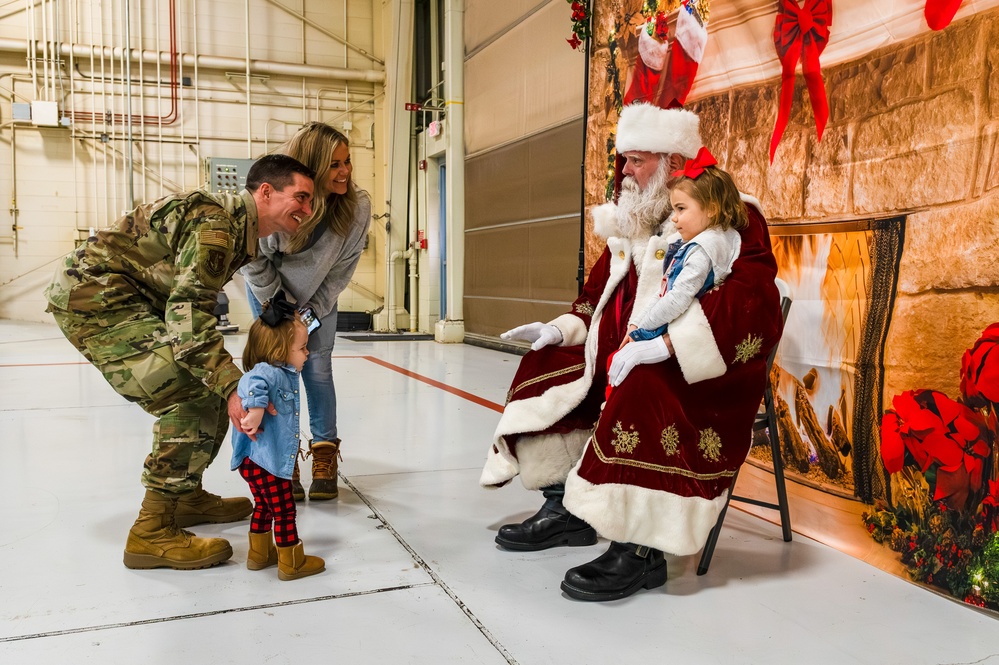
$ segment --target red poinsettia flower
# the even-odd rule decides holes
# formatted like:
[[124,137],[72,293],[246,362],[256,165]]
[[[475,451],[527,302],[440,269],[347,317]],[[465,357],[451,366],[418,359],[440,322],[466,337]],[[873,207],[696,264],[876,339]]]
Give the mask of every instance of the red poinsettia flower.
[[988,494],[983,498],[982,502],[983,506],[987,505],[994,506],[999,506],[999,482],[991,480],[987,480],[988,488]]
[[577,49],[583,43],[575,34],[571,38],[566,40],[572,49]]
[[966,351],[962,359],[961,383],[960,387],[965,403],[974,408],[978,408],[990,403],[999,403],[999,323],[992,323],[971,348]]
[[922,408],[915,400],[915,394],[927,391],[907,391],[893,398],[894,410],[885,411],[882,420],[882,457],[887,470],[892,474],[901,470],[904,464],[904,454],[907,449],[920,470],[925,472],[933,461],[925,447],[926,439],[931,438],[934,432],[939,426],[939,419],[930,412]]
[[932,465],[936,465],[936,488],[933,499],[943,501],[952,508],[963,508],[971,491],[981,489],[983,461],[990,454],[989,435],[985,418],[977,412],[937,391],[919,390],[906,392],[893,398],[893,410],[886,411],[882,419],[882,458],[888,471],[893,474],[904,466],[905,452],[909,453],[924,474]]

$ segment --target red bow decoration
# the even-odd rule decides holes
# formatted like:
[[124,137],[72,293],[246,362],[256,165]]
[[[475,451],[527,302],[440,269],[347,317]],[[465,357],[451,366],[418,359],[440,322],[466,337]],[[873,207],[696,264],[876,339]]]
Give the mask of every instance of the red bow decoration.
[[950,24],[961,4],[963,0],[926,0],[924,15],[928,25],[933,30],[938,31],[944,29]]
[[717,165],[717,161],[707,148],[702,146],[699,150],[695,158],[686,160],[684,168],[673,172],[671,176],[676,177],[684,176],[694,180],[703,173],[707,167],[713,166]]
[[770,162],[782,137],[789,118],[794,89],[795,70],[800,59],[816,122],[817,133],[820,140],[829,114],[824,85],[821,75],[819,57],[828,42],[832,20],[832,9],[831,0],[805,0],[804,6],[799,8],[795,0],[780,0],[774,31],[774,41],[782,67],[782,81],[779,111],[770,146]]

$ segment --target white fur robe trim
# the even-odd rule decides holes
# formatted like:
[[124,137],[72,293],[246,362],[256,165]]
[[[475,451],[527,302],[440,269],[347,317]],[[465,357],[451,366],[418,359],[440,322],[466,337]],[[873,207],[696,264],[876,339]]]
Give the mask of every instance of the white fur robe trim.
[[618,228],[617,219],[617,206],[614,202],[606,203],[590,208],[590,212],[594,225],[594,233],[604,240],[616,234]]
[[727,492],[711,500],[699,497],[683,497],[671,493],[622,484],[594,485],[577,475],[578,464],[567,477],[564,504],[569,511],[592,525],[602,537],[619,542],[632,542],[656,548],[675,555],[691,555],[701,550],[725,503]]
[[518,460],[512,454],[504,438],[508,435],[539,431],[545,429],[565,416],[584,399],[590,388],[595,369],[599,325],[605,308],[618,284],[628,275],[633,252],[644,252],[644,242],[634,246],[630,240],[611,237],[606,241],[612,257],[607,284],[592,316],[588,334],[578,316],[565,314],[550,322],[563,333],[563,346],[585,343],[585,369],[583,375],[570,383],[551,389],[540,395],[508,403],[494,433],[493,441],[479,481],[484,486],[502,486],[520,472]]

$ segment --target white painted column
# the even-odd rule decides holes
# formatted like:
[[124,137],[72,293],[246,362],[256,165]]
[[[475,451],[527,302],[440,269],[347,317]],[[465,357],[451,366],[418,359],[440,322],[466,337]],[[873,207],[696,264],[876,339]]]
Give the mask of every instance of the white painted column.
[[446,4],[444,19],[444,92],[447,135],[446,162],[446,192],[447,246],[446,287],[447,309],[445,318],[437,322],[435,329],[435,340],[444,343],[462,342],[464,337],[463,303],[464,287],[464,236],[465,230],[464,207],[465,154],[464,139],[464,0],[444,0]]

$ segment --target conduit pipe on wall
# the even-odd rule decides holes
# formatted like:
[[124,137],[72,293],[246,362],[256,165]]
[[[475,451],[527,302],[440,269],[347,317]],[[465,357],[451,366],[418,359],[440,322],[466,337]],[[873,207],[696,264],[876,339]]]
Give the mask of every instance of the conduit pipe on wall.
[[[165,115],[156,116],[148,115],[114,114],[110,116],[116,122],[128,125],[130,129],[133,124],[143,125],[150,123],[160,126],[171,125],[179,119],[178,90],[179,92],[178,55],[176,44],[177,35],[176,2],[171,0],[169,4],[169,26],[170,50],[168,55],[170,64],[170,111]],[[111,63],[117,56],[125,60],[127,66],[126,83],[130,85],[130,65],[134,56],[129,46],[130,33],[128,25],[125,26],[126,46],[121,49],[110,48]],[[102,113],[75,111],[69,115],[75,121],[92,122],[108,117]],[[94,48],[81,45],[65,46],[61,44],[59,52],[74,55],[75,48],[82,48],[94,55]],[[126,22],[128,13],[128,4],[126,0]],[[128,100],[130,105],[131,93],[129,89]],[[102,56],[106,51],[102,46]]]
[[[411,247],[404,251],[396,250],[389,255],[389,263],[393,266],[400,260],[406,260],[409,268],[410,291],[411,295],[410,304],[410,332],[416,332],[415,323],[416,319],[415,306],[417,283],[417,259],[418,251]],[[397,298],[394,278],[388,282],[388,293],[386,299],[386,305],[394,308]],[[390,313],[390,332],[398,332],[396,317]]]
[[423,178],[418,167],[417,138],[414,131],[410,141],[410,188],[408,221],[409,249],[406,253],[408,260],[409,292],[410,332],[417,332],[419,302],[418,263],[420,248],[418,240],[419,206],[421,181],[425,182],[425,171]]
[[[337,68],[314,65],[258,60],[252,60],[251,65],[253,73],[347,81],[357,81],[385,84],[385,72],[381,70]],[[243,69],[246,61],[235,57],[198,55],[196,61],[193,55],[178,55],[179,62],[186,66],[193,66],[220,71],[230,71]],[[113,47],[101,47],[78,44],[61,44],[57,46],[60,55],[69,55],[71,51],[76,57],[92,56],[108,58],[118,57],[122,49]],[[148,63],[169,62],[170,54],[144,50],[134,50],[131,55]],[[0,51],[15,52],[22,52],[26,50],[26,41],[0,37]]]

